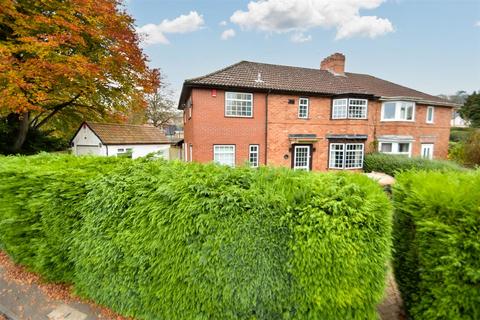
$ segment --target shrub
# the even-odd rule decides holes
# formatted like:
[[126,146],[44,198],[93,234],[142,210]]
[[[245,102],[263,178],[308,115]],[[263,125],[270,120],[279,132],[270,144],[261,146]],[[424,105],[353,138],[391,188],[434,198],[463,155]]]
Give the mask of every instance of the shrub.
[[466,320],[480,319],[480,171],[472,172],[423,172],[402,173],[398,175],[393,194],[395,211],[394,226],[394,272],[408,313],[412,319],[424,319],[433,320],[437,319]]
[[462,142],[466,141],[469,135],[472,130],[471,128],[460,128],[456,127],[458,128],[451,128],[450,133],[450,141],[453,142]]
[[393,176],[400,172],[413,169],[420,170],[452,170],[456,171],[463,170],[461,166],[451,161],[441,160],[432,160],[420,158],[412,158],[396,155],[391,155],[379,153],[374,153],[365,155],[364,166],[364,170],[367,172],[377,171],[375,172],[382,172],[387,174]]
[[36,156],[26,157],[0,157],[0,246],[12,257],[15,262],[23,264],[44,275],[48,280],[59,281],[72,281],[73,263],[69,256],[71,244],[71,233],[76,229],[81,218],[81,212],[77,210],[79,203],[87,194],[86,182],[112,169],[119,160],[112,158],[77,157],[65,155],[57,155],[41,154]]
[[[231,168],[213,165],[160,161],[40,156],[1,160],[0,175],[1,194],[0,231],[9,233],[0,237],[0,243],[18,260],[49,276],[51,266],[58,278],[72,280],[77,293],[109,307],[125,315],[145,319],[376,319],[376,305],[382,297],[391,241],[391,209],[388,199],[376,183],[359,174],[316,174],[280,169]],[[45,255],[54,264],[39,263]],[[99,170],[94,173],[87,166]]]

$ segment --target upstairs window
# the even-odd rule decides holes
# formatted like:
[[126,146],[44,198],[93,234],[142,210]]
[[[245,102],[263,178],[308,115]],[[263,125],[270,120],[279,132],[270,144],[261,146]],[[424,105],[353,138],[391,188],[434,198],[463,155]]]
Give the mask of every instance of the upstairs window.
[[426,123],[433,124],[434,120],[434,107],[430,106],[428,107],[427,108]]
[[368,104],[368,100],[364,99],[360,99],[352,98],[348,99],[333,99],[332,115],[332,119],[367,119]]
[[225,97],[225,116],[232,117],[253,117],[253,94],[249,93],[226,92]]
[[414,121],[415,102],[396,101],[394,102],[384,102],[382,106],[381,119],[383,121]]
[[299,101],[298,114],[298,118],[305,119],[309,118],[308,117],[309,109],[309,99],[307,98],[300,98]]

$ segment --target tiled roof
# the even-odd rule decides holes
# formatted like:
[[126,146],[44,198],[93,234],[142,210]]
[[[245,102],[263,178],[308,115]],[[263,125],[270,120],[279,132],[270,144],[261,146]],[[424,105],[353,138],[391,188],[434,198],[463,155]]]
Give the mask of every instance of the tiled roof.
[[114,144],[168,144],[172,142],[165,136],[161,130],[154,126],[140,125],[133,125],[109,123],[102,123],[86,122],[86,123],[94,133],[98,136],[102,143],[107,145]]
[[337,75],[325,70],[297,67],[242,61],[225,68],[201,77],[186,80],[184,86],[190,87],[203,86],[214,86],[246,88],[265,90],[333,95],[344,94],[364,94],[387,98],[399,97],[434,102],[440,104],[448,105],[452,104],[441,98],[414,90],[406,87],[365,74],[347,73],[343,75]]

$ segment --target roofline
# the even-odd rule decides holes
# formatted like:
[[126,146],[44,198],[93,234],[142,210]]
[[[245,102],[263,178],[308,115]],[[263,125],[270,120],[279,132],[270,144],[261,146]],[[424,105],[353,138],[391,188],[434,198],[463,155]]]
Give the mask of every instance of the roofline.
[[330,97],[350,95],[354,96],[369,97],[373,99],[380,97],[370,93],[349,92],[339,93],[329,93],[308,91],[267,88],[256,87],[246,86],[231,86],[211,84],[203,84],[189,83],[187,79],[183,85],[177,109],[180,110],[184,110],[184,101],[186,100],[188,93],[190,93],[192,89],[210,89],[233,90],[238,90],[269,93],[290,94],[294,93],[300,95],[304,95],[324,97]]
[[384,96],[380,97],[381,102],[382,101],[399,101],[397,100],[411,101],[419,103],[435,105],[440,106],[453,107],[458,108],[462,106],[463,105],[447,101],[441,102],[443,101],[436,101],[406,96]]
[[70,140],[69,144],[70,146],[76,136],[79,132],[83,126],[85,124],[94,134],[100,141],[101,143],[105,145],[104,141],[100,138],[100,137],[93,129],[88,123],[87,121],[83,121],[79,127],[76,131],[72,138]]
[[160,142],[156,142],[140,143],[139,142],[133,143],[103,143],[103,145],[110,146],[128,145],[148,145],[165,144],[175,144],[178,142],[170,141],[164,141]]

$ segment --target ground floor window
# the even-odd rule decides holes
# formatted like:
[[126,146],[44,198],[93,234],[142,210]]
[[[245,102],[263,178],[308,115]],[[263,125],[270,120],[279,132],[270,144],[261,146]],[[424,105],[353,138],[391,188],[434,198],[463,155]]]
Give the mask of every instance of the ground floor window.
[[222,165],[235,166],[235,145],[214,145],[214,162]]
[[308,171],[310,170],[311,152],[311,145],[296,145],[295,147],[294,145],[293,164],[293,169],[296,170],[303,170]]
[[433,159],[433,155],[434,145],[432,144],[422,144],[421,147],[421,156],[422,158],[431,159],[429,160]]
[[401,155],[409,157],[411,156],[411,142],[399,142],[381,141],[383,142],[379,142],[379,152],[388,154]]
[[259,145],[250,145],[249,148],[249,162],[251,167],[258,167],[259,163]]
[[132,158],[133,154],[133,149],[131,148],[118,148],[117,151],[117,157],[128,158]]
[[330,147],[329,168],[334,169],[359,169],[363,168],[364,148],[364,143],[330,143]]

